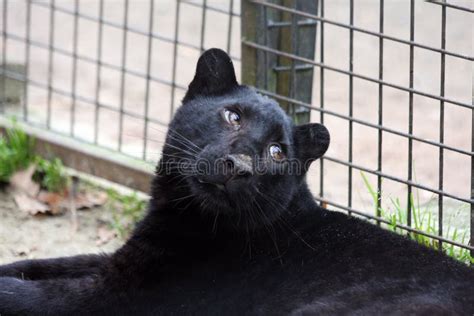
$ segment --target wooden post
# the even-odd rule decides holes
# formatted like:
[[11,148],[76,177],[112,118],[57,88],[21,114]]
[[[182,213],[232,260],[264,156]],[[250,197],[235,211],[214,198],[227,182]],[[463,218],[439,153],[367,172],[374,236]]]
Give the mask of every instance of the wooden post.
[[[315,55],[316,29],[317,22],[303,17],[273,8],[248,0],[242,0],[242,40],[251,42],[305,58],[314,59]],[[253,85],[260,89],[307,103],[311,103],[312,96],[313,66],[304,64],[289,58],[280,56],[256,49],[242,43],[242,80],[244,84]],[[317,14],[318,6],[318,1],[294,0],[273,0],[271,3],[310,13]],[[289,115],[293,117],[295,123],[299,124],[309,122],[310,118],[310,110],[301,106],[295,105],[289,102],[280,102],[280,104]]]

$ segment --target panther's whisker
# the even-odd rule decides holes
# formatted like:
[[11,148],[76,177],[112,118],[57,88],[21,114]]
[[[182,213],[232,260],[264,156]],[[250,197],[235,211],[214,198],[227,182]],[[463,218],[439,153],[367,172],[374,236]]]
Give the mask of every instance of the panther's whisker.
[[216,213],[215,218],[213,225],[212,231],[214,232],[218,231],[216,230],[217,228],[217,223],[220,212],[220,208],[218,208]]
[[[288,223],[283,217],[279,217],[275,220],[280,221],[281,221],[282,224],[286,225],[287,229],[288,229],[308,247],[313,250],[315,250],[315,248],[313,247],[306,241],[304,239],[299,232],[298,232],[292,227],[290,223]],[[256,192],[261,195],[261,197],[269,203],[274,207],[281,209],[282,211],[286,211],[275,201],[275,203],[268,199],[270,199],[271,198],[264,195],[257,188]]]
[[[168,130],[169,131],[162,131],[154,127],[150,126],[150,128],[168,135],[168,136],[173,137],[176,141],[178,135],[182,140],[186,141],[191,145],[193,145],[196,149],[200,150],[199,151],[203,149],[201,148],[189,139],[184,136],[175,130],[169,127]],[[174,133],[177,136],[171,135],[170,136],[170,132]]]
[[262,215],[263,218],[266,218],[268,224],[263,224],[266,229],[273,243],[278,256],[279,261],[280,259],[280,264],[283,265],[282,256],[279,249],[276,234],[273,228],[273,226],[271,222],[265,214],[263,210],[256,199],[254,197],[254,200],[255,204]]
[[[196,150],[196,149],[192,147],[188,144],[184,142],[180,139],[172,135],[169,135],[169,137],[170,137],[182,145],[191,152],[195,153],[193,154],[198,154],[201,149]],[[149,136],[145,139],[152,142],[170,146],[173,146],[168,142],[165,141],[167,140],[160,140],[152,138]],[[142,139],[144,139],[140,136],[128,134],[125,134],[125,136],[137,138]],[[174,145],[174,148],[178,148],[179,147],[175,147]],[[179,148],[180,149],[182,150],[182,148]]]
[[190,198],[190,197],[194,197],[195,195],[196,194],[192,194],[182,197],[170,200],[170,202],[174,202],[179,201]]

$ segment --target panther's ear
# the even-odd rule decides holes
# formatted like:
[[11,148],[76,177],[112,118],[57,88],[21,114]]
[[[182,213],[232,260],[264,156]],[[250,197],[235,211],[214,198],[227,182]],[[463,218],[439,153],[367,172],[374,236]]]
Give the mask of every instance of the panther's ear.
[[198,95],[221,95],[238,86],[232,61],[228,55],[223,51],[217,48],[213,48],[205,51],[201,56],[198,61],[194,78],[190,84],[187,92],[183,100],[185,102],[192,99]]
[[302,125],[295,126],[293,130],[293,134],[297,155],[303,165],[306,172],[312,162],[321,157],[325,153],[329,146],[330,140],[330,135],[328,130],[322,125],[318,123],[310,123]]

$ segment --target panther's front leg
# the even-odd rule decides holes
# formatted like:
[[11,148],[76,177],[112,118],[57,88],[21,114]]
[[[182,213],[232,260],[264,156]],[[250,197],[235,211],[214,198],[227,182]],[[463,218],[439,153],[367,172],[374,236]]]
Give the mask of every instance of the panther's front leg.
[[0,277],[11,277],[26,280],[40,280],[64,278],[77,278],[89,275],[98,274],[102,266],[104,266],[108,261],[108,255],[81,255],[77,256],[49,259],[26,260],[0,266]]
[[22,280],[17,278],[7,277],[0,277],[0,315],[73,315],[108,314],[108,310],[104,306],[110,306],[109,310],[112,310],[121,301],[117,298],[124,297],[116,293],[104,290],[101,276],[89,276],[87,277],[67,279],[31,280]]

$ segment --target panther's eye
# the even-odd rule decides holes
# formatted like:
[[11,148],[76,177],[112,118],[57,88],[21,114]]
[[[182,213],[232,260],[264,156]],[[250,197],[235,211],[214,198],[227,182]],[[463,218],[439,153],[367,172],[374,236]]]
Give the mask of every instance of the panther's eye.
[[269,148],[269,152],[271,156],[274,160],[279,161],[283,160],[285,157],[285,156],[282,149],[280,145],[276,144],[272,144]]
[[241,118],[239,114],[233,111],[226,109],[224,112],[224,117],[227,122],[235,127],[239,127],[240,125]]

